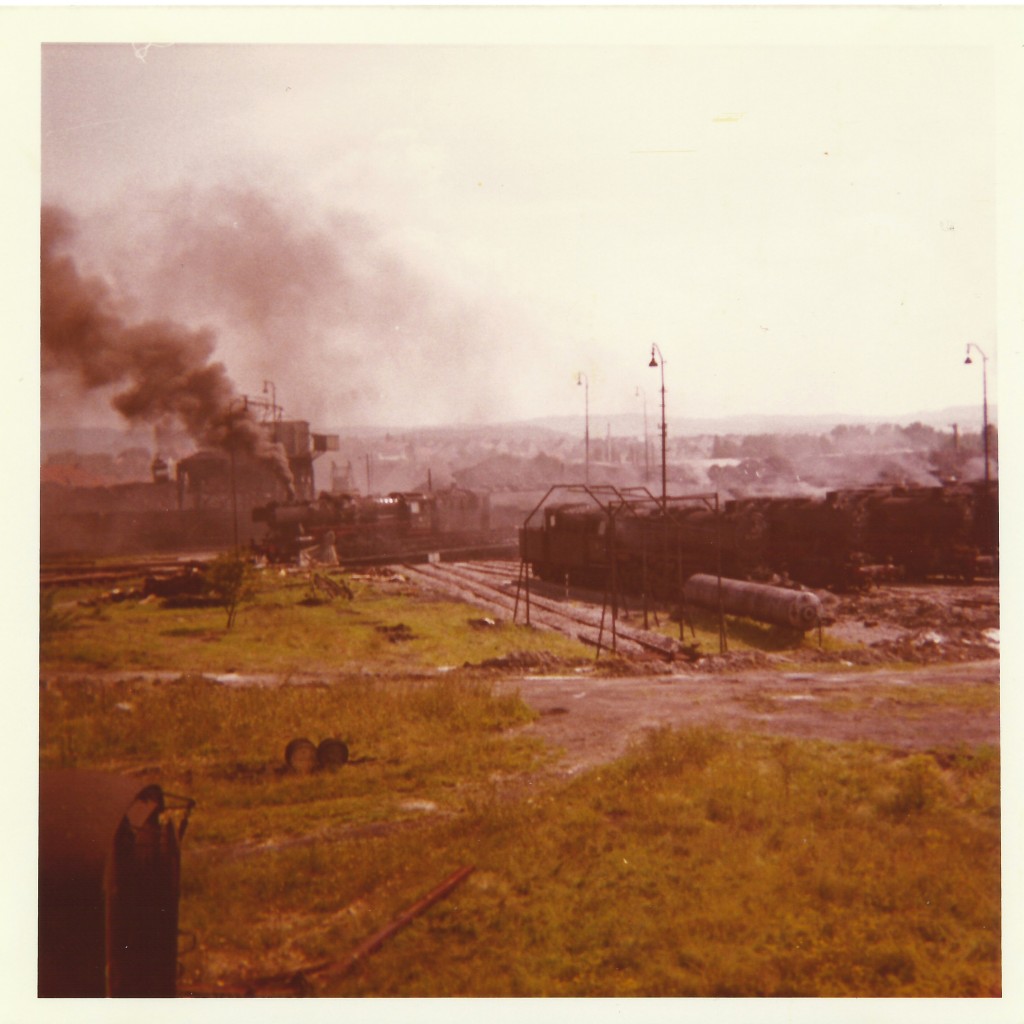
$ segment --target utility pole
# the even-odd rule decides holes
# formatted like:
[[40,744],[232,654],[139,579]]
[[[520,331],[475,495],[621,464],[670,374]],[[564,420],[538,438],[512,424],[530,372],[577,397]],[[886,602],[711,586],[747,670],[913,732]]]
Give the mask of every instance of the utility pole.
[[587,375],[581,371],[577,375],[577,385],[584,385],[585,401],[585,483],[589,485],[589,380]]
[[650,474],[649,459],[648,425],[647,412],[646,395],[645,391],[642,387],[636,386],[635,396],[642,396],[643,402],[644,444],[644,481],[647,482]]
[[987,356],[981,348],[974,343],[968,342],[966,349],[965,365],[972,365],[970,351],[972,347],[982,356],[983,364],[983,435],[984,469],[985,490],[988,494],[990,481],[989,466],[989,434],[987,404]]
[[666,454],[667,444],[666,397],[664,374],[665,360],[658,344],[652,344],[651,357],[648,367],[655,368],[660,367],[661,377],[661,472],[662,486],[661,490],[663,511],[667,511],[667,469]]

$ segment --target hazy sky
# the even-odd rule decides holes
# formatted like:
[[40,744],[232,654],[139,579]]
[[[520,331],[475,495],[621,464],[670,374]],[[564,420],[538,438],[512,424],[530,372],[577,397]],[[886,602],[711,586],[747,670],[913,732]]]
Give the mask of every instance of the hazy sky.
[[[639,385],[653,411],[660,377],[648,364],[652,342],[664,353],[669,416],[799,412],[883,415],[980,402],[980,366],[962,366],[966,341],[989,353],[990,398],[995,402],[997,321],[997,83],[991,50],[981,45],[669,45],[172,45],[45,45],[42,58],[42,199],[67,210],[78,224],[69,252],[82,274],[100,274],[127,322],[158,317],[215,332],[215,353],[239,389],[252,393],[271,379],[288,413],[326,424],[474,423],[583,411],[577,371],[588,374],[591,413],[640,412]],[[50,394],[72,409],[66,382]]]

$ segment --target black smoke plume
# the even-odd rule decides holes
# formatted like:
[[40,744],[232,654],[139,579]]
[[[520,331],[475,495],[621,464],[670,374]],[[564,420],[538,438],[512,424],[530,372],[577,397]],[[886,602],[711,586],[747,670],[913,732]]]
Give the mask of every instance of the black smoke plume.
[[523,351],[534,330],[492,284],[459,259],[436,260],[436,239],[401,225],[382,224],[339,198],[338,206],[296,189],[293,182],[283,181],[270,188],[249,182],[192,183],[169,189],[132,191],[83,219],[79,264],[99,267],[122,287],[138,310],[156,311],[181,323],[216,327],[217,352],[238,379],[273,380],[279,393],[301,404],[303,418],[327,425],[420,425],[490,419],[509,414],[509,376],[529,358]]
[[243,452],[270,464],[292,495],[293,480],[283,446],[269,442],[239,396],[222,362],[214,361],[215,333],[207,329],[193,330],[164,318],[130,323],[120,310],[118,298],[101,278],[82,276],[68,249],[75,233],[71,216],[59,207],[45,206],[41,215],[41,355],[43,375],[51,371],[70,372],[83,389],[115,388],[111,404],[128,422],[164,426],[174,421],[182,426],[197,444]]

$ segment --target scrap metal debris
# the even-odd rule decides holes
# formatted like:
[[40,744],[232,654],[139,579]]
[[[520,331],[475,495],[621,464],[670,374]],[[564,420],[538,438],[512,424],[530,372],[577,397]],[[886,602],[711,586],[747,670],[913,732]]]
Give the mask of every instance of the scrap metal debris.
[[317,747],[317,758],[319,766],[324,769],[331,769],[338,768],[346,764],[349,759],[349,748],[345,742],[337,738],[331,738],[323,739]]
[[309,774],[318,770],[332,770],[341,767],[349,762],[349,749],[346,743],[336,737],[329,737],[316,744],[304,737],[292,739],[287,745],[285,751],[285,762],[288,769],[298,774]]
[[363,961],[378,950],[387,941],[464,882],[475,869],[475,865],[467,865],[460,868],[433,889],[340,959],[327,960],[298,969],[253,979],[243,986],[229,991],[222,988],[222,994],[269,995],[279,992],[302,995],[312,995],[311,976],[319,977],[322,982],[336,981],[348,975]]

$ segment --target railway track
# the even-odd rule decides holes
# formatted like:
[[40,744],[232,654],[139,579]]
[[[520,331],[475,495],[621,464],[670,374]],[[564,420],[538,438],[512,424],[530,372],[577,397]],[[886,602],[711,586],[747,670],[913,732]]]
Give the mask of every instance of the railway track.
[[[575,600],[581,595],[532,579],[528,602],[526,589],[517,585],[520,563],[516,560],[495,560],[433,563],[414,561],[390,563],[412,581],[423,588],[476,605],[500,618],[526,623],[541,629],[562,633],[597,649],[632,656],[656,656],[669,660],[692,657],[692,649],[666,635],[632,626],[612,617],[611,608],[601,610],[601,595],[587,591],[586,601]],[[175,575],[188,565],[200,564],[212,557],[206,553],[186,556],[152,557],[110,566],[65,564],[41,566],[40,583],[45,587],[84,585],[116,585],[147,576],[163,577]]]
[[[536,581],[531,581],[529,600],[529,623],[538,628],[560,632],[599,649],[637,656],[654,654],[670,660],[690,654],[690,649],[669,637],[612,620],[611,611],[551,596],[551,587],[543,595],[537,592]],[[526,623],[527,599],[525,588],[517,588],[518,562],[485,562],[480,563],[448,563],[421,565],[401,565],[401,572],[418,585],[479,606],[498,615]]]
[[[179,555],[151,556],[120,560],[115,564],[105,565],[92,562],[53,562],[40,565],[40,585],[45,586],[64,586],[98,584],[114,584],[141,577],[174,575],[187,566],[203,565],[216,557],[217,553],[206,551]],[[511,555],[515,550],[513,546],[501,544],[481,547],[444,549],[434,552],[422,550],[395,552],[385,555],[345,558],[341,559],[341,568],[354,570],[392,565],[398,562],[409,565],[428,562],[432,553],[451,560],[466,560],[489,556]],[[510,564],[495,560],[494,565]]]
[[188,555],[154,557],[120,562],[109,566],[86,563],[53,563],[40,565],[40,586],[63,586],[116,583],[148,576],[172,575],[191,565],[201,564],[212,559],[214,555],[207,552]]

